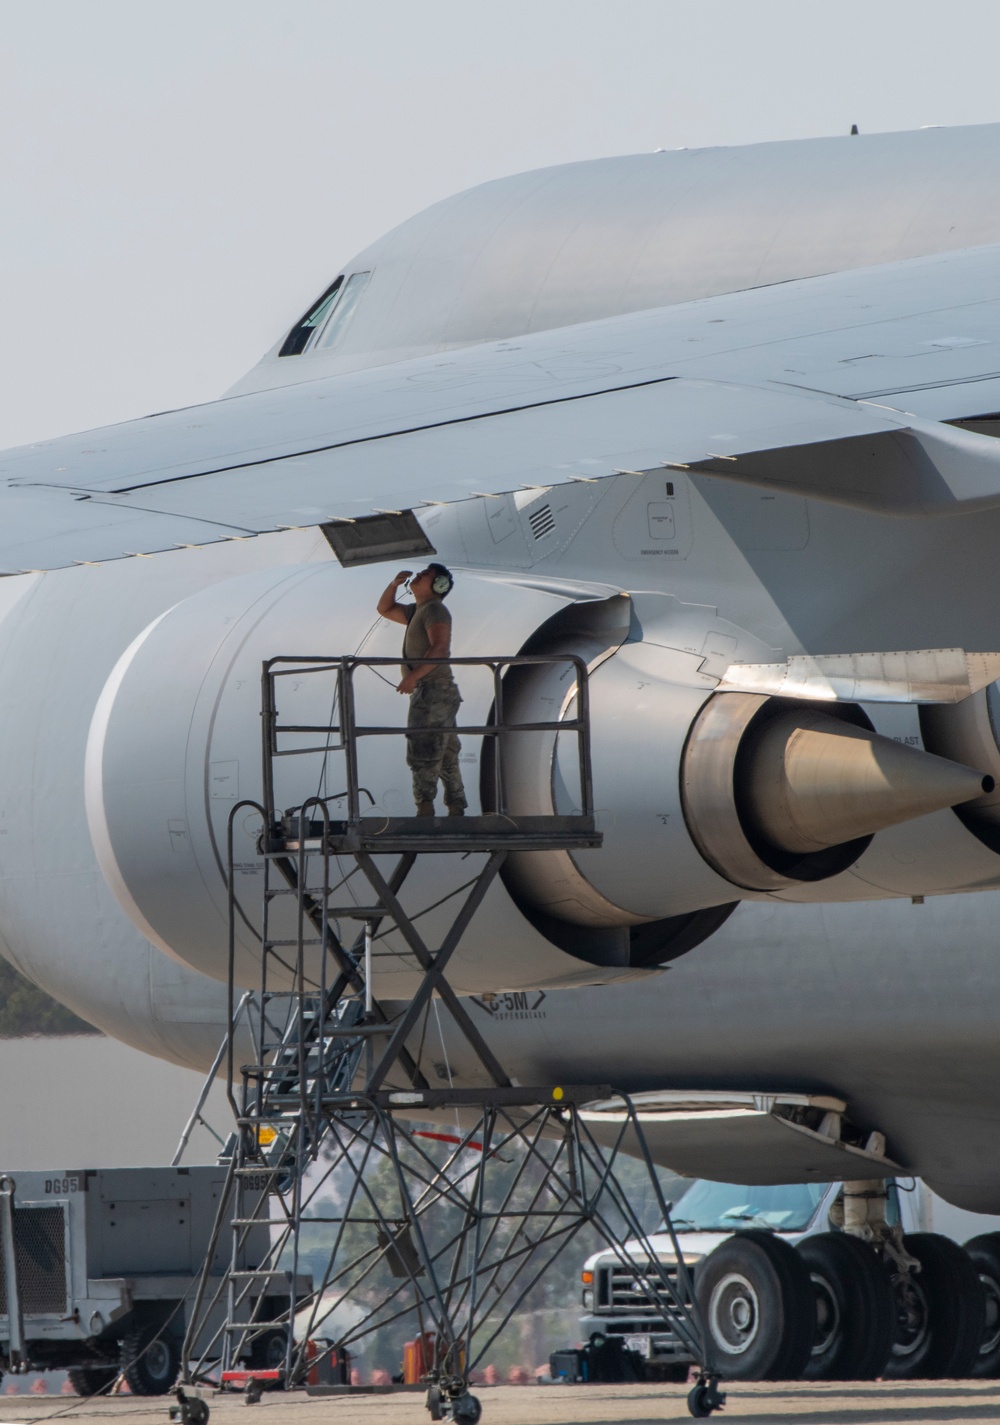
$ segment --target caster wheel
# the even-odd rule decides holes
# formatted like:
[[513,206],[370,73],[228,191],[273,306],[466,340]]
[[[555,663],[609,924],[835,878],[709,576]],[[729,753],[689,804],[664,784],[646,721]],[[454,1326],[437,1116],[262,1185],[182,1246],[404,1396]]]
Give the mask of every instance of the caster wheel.
[[454,1404],[452,1414],[456,1425],[478,1425],[482,1414],[482,1406],[478,1398],[471,1394],[467,1393],[458,1398]]
[[199,1397],[188,1397],[182,1387],[178,1387],[176,1392],[177,1404],[171,1407],[169,1413],[169,1419],[172,1425],[207,1425],[210,1413],[208,1404]]
[[251,1381],[246,1384],[244,1395],[244,1402],[247,1406],[254,1405],[260,1402],[263,1392],[261,1384],[256,1381]]
[[425,1405],[431,1420],[435,1422],[441,1421],[444,1417],[441,1401],[441,1393],[438,1386],[432,1384],[428,1388],[425,1400]]
[[689,1413],[696,1418],[707,1418],[716,1410],[720,1410],[725,1406],[726,1396],[718,1391],[718,1387],[715,1381],[698,1381],[689,1393],[687,1401]]

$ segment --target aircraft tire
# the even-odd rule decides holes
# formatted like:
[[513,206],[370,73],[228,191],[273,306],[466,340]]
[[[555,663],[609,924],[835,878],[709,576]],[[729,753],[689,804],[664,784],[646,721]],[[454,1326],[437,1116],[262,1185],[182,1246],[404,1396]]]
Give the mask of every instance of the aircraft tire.
[[961,1379],[972,1375],[983,1339],[986,1312],[984,1291],[971,1257],[957,1244],[940,1234],[921,1233],[904,1236],[904,1249],[921,1263],[920,1273],[903,1274],[890,1263],[890,1273],[896,1298],[897,1312],[896,1338],[883,1375],[889,1379]]
[[896,1304],[891,1281],[875,1248],[857,1238],[843,1233],[828,1232],[806,1238],[796,1247],[809,1273],[816,1300],[817,1332],[802,1377],[813,1380],[869,1380],[881,1375],[892,1349],[896,1324]]
[[696,1273],[695,1291],[706,1324],[712,1356],[711,1368],[723,1378],[733,1380],[798,1379],[809,1358],[815,1332],[814,1290],[803,1260],[793,1248],[770,1233],[752,1229],[739,1232],[721,1244],[700,1263]]
[[977,1272],[985,1294],[985,1325],[978,1355],[971,1372],[972,1377],[991,1379],[1000,1378],[1000,1232],[979,1235],[966,1243],[964,1249],[970,1257]]

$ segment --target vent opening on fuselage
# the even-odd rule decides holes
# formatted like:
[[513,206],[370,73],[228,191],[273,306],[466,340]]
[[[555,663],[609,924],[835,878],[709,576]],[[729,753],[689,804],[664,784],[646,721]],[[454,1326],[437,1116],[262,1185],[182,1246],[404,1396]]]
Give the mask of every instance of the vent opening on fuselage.
[[529,514],[529,522],[534,538],[537,540],[552,532],[555,527],[555,520],[550,505],[547,503]]

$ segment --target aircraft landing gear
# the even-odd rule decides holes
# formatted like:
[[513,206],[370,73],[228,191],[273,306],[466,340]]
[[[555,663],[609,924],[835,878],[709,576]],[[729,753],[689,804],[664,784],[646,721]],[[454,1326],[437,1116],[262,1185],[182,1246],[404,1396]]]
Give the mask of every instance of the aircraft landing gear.
[[985,1296],[985,1328],[978,1355],[971,1372],[973,1377],[991,1379],[1000,1377],[1000,1233],[981,1234],[967,1242],[964,1249],[971,1259],[978,1274]]
[[873,1380],[882,1373],[892,1348],[896,1327],[896,1308],[891,1281],[875,1246],[856,1237],[834,1232],[815,1235],[800,1242],[797,1249],[810,1274],[816,1300],[817,1331],[810,1356],[802,1376],[807,1380]]
[[724,1409],[727,1397],[718,1388],[718,1377],[701,1374],[689,1393],[687,1401],[689,1413],[696,1418],[706,1418],[715,1411]]
[[919,1272],[892,1271],[892,1280],[896,1297],[898,1322],[895,1342],[884,1375],[893,1379],[932,1378],[959,1379],[973,1375],[983,1340],[986,1314],[985,1296],[975,1264],[963,1249],[949,1239],[938,1234],[920,1233],[903,1237],[904,1250],[921,1264]]
[[804,1263],[794,1248],[764,1230],[743,1230],[717,1247],[703,1263],[696,1278],[696,1291],[713,1362],[719,1377],[729,1380],[799,1379],[809,1359],[815,1333],[814,1290]]

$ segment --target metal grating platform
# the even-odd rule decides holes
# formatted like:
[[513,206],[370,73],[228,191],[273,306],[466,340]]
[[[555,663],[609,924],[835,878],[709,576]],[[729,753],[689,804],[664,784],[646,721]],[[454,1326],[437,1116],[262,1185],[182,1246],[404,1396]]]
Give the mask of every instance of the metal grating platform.
[[[391,659],[271,659],[263,667],[263,800],[236,804],[229,818],[230,994],[236,1003],[235,936],[255,924],[260,962],[259,988],[241,1002],[253,1032],[254,1060],[237,1068],[235,1022],[226,1042],[228,1089],[236,1126],[235,1149],[218,1225],[231,1233],[233,1265],[225,1280],[226,1323],[196,1356],[197,1312],[185,1348],[185,1379],[234,1381],[265,1367],[279,1369],[283,1387],[302,1386],[318,1361],[305,1347],[347,1302],[365,1309],[325,1352],[337,1356],[380,1326],[411,1314],[429,1351],[425,1376],[430,1416],[473,1425],[480,1408],[468,1390],[469,1374],[541,1277],[587,1225],[612,1249],[640,1296],[705,1366],[705,1336],[679,1245],[676,1268],[663,1268],[615,1168],[639,1144],[660,1217],[670,1232],[669,1215],[636,1111],[607,1085],[518,1085],[509,1075],[448,981],[448,965],[511,851],[599,848],[591,789],[587,669],[578,657],[538,657],[451,660],[488,668],[495,688],[491,719],[484,725],[457,729],[490,742],[491,810],[458,818],[362,815],[357,749],[363,737],[406,737],[405,728],[361,723],[355,713],[354,674]],[[505,804],[504,750],[513,736],[542,732],[576,738],[579,754],[578,806],[572,815],[526,816]],[[567,663],[575,683],[575,715],[545,723],[509,724],[502,718],[504,671],[545,662]],[[473,875],[454,892],[446,928],[429,941],[401,899],[408,878],[422,856],[468,858],[477,855]],[[421,1068],[419,1026],[435,1000],[476,1056],[480,1087],[431,1086]],[[346,790],[283,810],[276,789],[285,757],[336,758]],[[374,992],[373,943],[390,928],[420,972],[418,986],[405,1002],[383,1007]],[[328,724],[281,721],[279,687],[288,673],[334,679],[334,712]],[[233,826],[250,815],[259,817],[263,902],[256,922],[237,901]],[[580,1108],[611,1097],[622,1101],[623,1133],[610,1149],[595,1142]],[[305,1237],[320,1226],[326,1233],[323,1271],[304,1297],[298,1287]],[[236,1269],[248,1233],[265,1219],[271,1228],[271,1248],[255,1270]],[[343,902],[343,858],[350,859],[355,899]],[[294,935],[272,928],[280,906],[287,929],[291,902]],[[352,939],[340,937],[338,925],[359,925]],[[286,1304],[273,1309],[283,1279]]]

